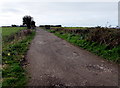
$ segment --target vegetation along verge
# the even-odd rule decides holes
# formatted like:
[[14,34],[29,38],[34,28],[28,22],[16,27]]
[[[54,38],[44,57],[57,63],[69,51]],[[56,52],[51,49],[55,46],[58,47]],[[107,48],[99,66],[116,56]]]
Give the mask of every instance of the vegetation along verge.
[[69,42],[75,45],[83,48],[91,52],[108,60],[111,61],[118,63],[120,63],[120,29],[116,29],[104,28],[97,27],[93,28],[84,28],[78,27],[77,30],[75,26],[75,28],[71,27],[67,28],[68,27],[59,27],[57,28],[51,28],[50,30],[46,30],[48,31],[55,34],[57,36],[68,41]]
[[[11,32],[8,36],[7,39],[8,41],[7,41],[3,39],[4,44],[2,48],[2,66],[3,64],[2,73],[2,84],[3,88],[5,87],[9,87],[12,86],[12,88],[18,86],[16,87],[21,86],[22,86],[26,84],[27,80],[26,73],[23,67],[24,66],[23,62],[24,64],[26,54],[29,47],[29,45],[35,34],[35,30],[22,28],[18,27],[17,29],[21,29],[18,31],[17,32],[16,27],[13,31],[15,32]],[[11,38],[11,34],[15,36]],[[10,30],[13,28],[11,27],[8,29]],[[3,33],[3,37],[5,37],[4,35],[4,31]],[[10,39],[12,40],[9,41],[9,39]],[[4,30],[4,29],[6,28],[1,29]]]

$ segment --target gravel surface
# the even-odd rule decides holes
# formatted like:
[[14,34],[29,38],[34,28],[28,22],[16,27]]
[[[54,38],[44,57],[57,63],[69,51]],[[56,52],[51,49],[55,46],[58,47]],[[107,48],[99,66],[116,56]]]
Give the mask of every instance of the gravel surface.
[[115,64],[111,62],[109,62],[87,51],[73,45],[55,36],[55,35],[48,32],[42,29],[37,29],[35,38],[34,39],[31,44],[29,51],[28,51],[26,59],[28,64],[27,65],[26,69],[30,78],[27,85],[30,86],[60,86],[58,87],[67,86],[118,86],[118,66]]

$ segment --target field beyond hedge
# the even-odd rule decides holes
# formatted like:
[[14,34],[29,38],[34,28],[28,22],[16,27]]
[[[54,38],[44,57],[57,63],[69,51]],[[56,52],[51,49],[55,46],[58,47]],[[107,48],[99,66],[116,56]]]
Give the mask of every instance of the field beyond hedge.
[[5,36],[10,36],[10,35],[15,33],[21,30],[25,29],[25,27],[2,27],[0,30],[2,30],[2,34],[3,38]]

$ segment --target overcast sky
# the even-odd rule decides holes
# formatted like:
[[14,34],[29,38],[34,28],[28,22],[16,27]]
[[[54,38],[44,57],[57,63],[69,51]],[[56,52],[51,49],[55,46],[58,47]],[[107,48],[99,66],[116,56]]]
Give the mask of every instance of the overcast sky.
[[54,1],[56,0],[43,0],[45,1],[39,0],[12,0],[6,1],[8,0],[2,0],[0,6],[0,26],[10,25],[12,24],[21,25],[22,23],[22,17],[26,15],[29,15],[33,17],[35,22],[36,22],[36,25],[51,24],[60,24],[64,26],[95,26],[99,25],[102,26],[106,26],[107,24],[107,22],[109,22],[108,25],[117,26],[118,24],[118,0],[84,0],[84,3],[83,0],[62,0]]

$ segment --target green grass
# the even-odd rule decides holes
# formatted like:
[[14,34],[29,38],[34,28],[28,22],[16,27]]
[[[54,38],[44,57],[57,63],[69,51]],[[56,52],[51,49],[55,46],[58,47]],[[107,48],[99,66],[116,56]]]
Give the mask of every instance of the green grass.
[[53,30],[47,30],[52,33],[53,33],[57,36],[63,39],[64,39],[69,42],[75,45],[85,49],[93,53],[106,59],[107,60],[112,61],[118,63],[120,63],[120,46],[117,46],[111,49],[108,49],[106,45],[104,44],[100,44],[95,42],[89,41],[85,39],[84,40],[84,35],[80,35],[68,33],[60,32],[61,31],[57,32]]
[[65,29],[86,29],[88,27],[62,27]]
[[85,29],[89,27],[50,27],[55,29],[58,28],[70,29]]
[[13,38],[17,32],[18,33],[21,29],[22,30],[26,29],[26,27],[2,27],[1,29],[0,27],[1,34],[2,32],[2,44],[5,45],[4,43],[7,43],[8,41],[8,43],[12,41],[14,38]]
[[1,28],[0,29],[1,31],[2,29],[2,34],[3,38],[5,36],[10,36],[10,35],[15,33],[21,30],[25,29],[25,27],[3,27]]
[[8,36],[17,32],[21,30],[25,29],[25,27],[2,27],[2,36]]
[[[9,87],[11,86],[13,88],[17,86],[22,86],[26,84],[27,80],[26,73],[22,66],[23,66],[23,63],[25,59],[26,52],[28,51],[29,45],[35,34],[35,31],[32,31],[32,34],[30,34],[26,36],[25,35],[22,39],[16,40],[14,40],[9,43],[5,42],[6,43],[4,47],[3,45],[2,56],[2,60],[3,66],[2,73],[3,79],[2,86],[5,87]],[[16,29],[13,30],[16,30],[10,33],[8,34],[11,35],[13,33],[17,32]],[[17,27],[18,31],[24,29],[22,28],[18,29]],[[8,29],[9,31],[8,27],[6,30]],[[11,43],[12,42],[14,43]]]

